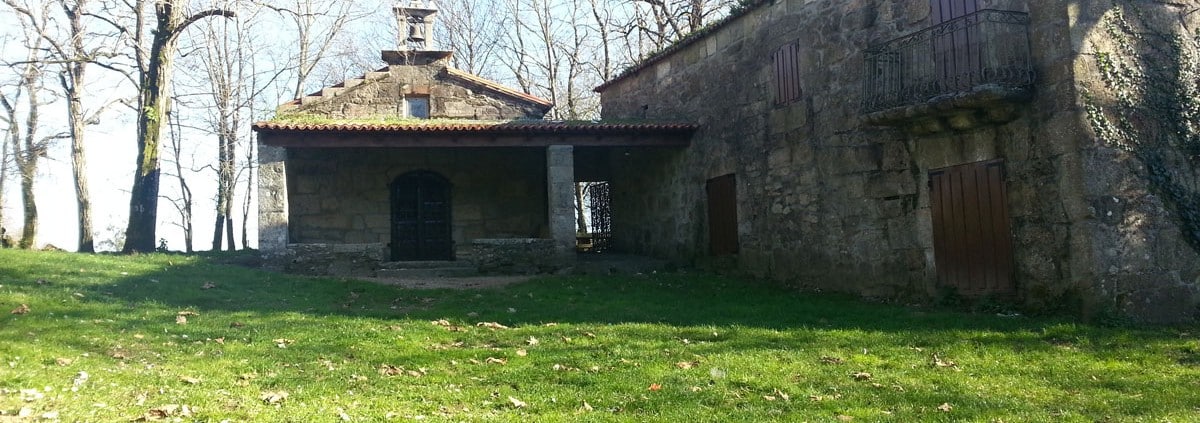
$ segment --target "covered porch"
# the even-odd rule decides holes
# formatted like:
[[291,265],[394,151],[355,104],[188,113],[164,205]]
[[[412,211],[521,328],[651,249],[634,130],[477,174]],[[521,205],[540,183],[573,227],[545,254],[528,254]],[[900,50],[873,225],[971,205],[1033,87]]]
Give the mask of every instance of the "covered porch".
[[576,181],[602,179],[614,150],[686,148],[696,127],[686,124],[517,121],[500,123],[454,123],[320,124],[267,122],[254,125],[260,141],[260,250],[271,266],[300,273],[339,275],[373,276],[388,262],[458,261],[487,273],[545,273],[571,267],[575,260],[577,237]]

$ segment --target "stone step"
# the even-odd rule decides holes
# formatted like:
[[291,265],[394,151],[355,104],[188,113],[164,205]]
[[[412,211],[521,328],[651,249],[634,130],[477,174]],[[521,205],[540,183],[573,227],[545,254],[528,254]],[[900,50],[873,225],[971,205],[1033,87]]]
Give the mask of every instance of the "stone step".
[[442,267],[420,268],[388,269],[380,269],[376,271],[376,277],[380,278],[397,279],[414,279],[437,278],[455,278],[476,276],[480,275],[474,267],[459,266],[461,267]]
[[344,88],[338,87],[330,87],[322,89],[321,96],[324,97],[331,98],[341,94],[344,90]]
[[379,264],[380,269],[396,270],[397,269],[419,269],[442,268],[475,268],[474,264],[468,261],[458,260],[454,261],[410,261],[384,262]]

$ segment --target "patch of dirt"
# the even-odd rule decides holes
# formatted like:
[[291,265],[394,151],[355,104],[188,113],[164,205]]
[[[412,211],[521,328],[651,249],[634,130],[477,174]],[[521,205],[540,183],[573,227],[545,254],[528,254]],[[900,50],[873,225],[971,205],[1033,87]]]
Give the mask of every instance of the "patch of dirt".
[[420,278],[361,278],[364,280],[377,283],[411,289],[459,289],[463,290],[474,289],[495,289],[532,280],[533,276],[477,276],[475,277],[442,277]]

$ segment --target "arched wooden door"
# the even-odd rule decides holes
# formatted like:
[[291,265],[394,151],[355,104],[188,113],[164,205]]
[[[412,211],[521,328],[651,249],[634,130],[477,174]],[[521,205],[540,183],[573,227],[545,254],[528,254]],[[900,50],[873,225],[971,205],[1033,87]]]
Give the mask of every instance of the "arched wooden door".
[[454,260],[454,244],[452,238],[451,185],[447,179],[436,173],[428,171],[415,171],[397,177],[390,186],[392,218],[391,251],[391,259],[395,261],[440,260]]

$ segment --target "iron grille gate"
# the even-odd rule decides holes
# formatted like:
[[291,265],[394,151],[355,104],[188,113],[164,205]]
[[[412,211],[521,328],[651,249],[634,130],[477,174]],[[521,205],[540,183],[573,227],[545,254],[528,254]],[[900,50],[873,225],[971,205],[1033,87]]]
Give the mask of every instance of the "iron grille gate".
[[611,190],[609,182],[592,182],[588,189],[588,205],[590,213],[592,245],[591,251],[598,252],[604,252],[611,247],[612,224],[611,205]]
[[930,171],[930,194],[935,256],[938,279],[941,285],[955,289],[958,294],[966,296],[995,295],[1012,295],[1016,291],[1013,279],[1013,253],[1003,160],[996,160],[969,164]]

